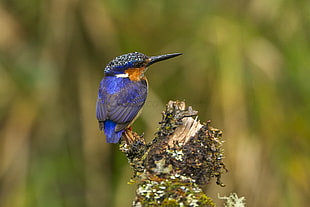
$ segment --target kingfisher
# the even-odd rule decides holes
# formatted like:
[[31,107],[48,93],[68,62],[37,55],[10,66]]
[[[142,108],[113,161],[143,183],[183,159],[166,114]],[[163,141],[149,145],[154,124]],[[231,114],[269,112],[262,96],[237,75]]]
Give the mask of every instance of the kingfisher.
[[104,68],[104,77],[100,83],[97,102],[96,105],[96,115],[99,125],[100,130],[103,131],[106,136],[107,143],[117,143],[119,142],[124,131],[131,126],[131,125],[138,116],[146,100],[148,92],[148,81],[144,74],[149,66],[157,62],[175,57],[181,55],[181,53],[177,53],[154,56],[147,56],[138,52],[133,52],[116,57]]

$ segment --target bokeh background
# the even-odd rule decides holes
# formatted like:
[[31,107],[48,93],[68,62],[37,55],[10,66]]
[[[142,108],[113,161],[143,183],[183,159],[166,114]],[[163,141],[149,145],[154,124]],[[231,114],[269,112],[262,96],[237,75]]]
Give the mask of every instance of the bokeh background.
[[166,0],[43,0],[1,0],[0,5],[0,207],[117,207],[130,206],[135,194],[135,185],[127,185],[132,174],[125,158],[118,150],[118,146],[105,143],[105,137],[98,129],[95,112],[98,84],[102,77],[105,65],[116,56],[137,50],[150,56],[181,51],[185,55],[153,65],[147,73],[150,85],[150,93],[142,114],[133,127],[139,133],[144,132],[149,141],[154,135],[166,103],[170,100],[184,100],[200,112],[199,118],[203,121],[212,120],[212,125],[223,130],[225,142],[225,160],[229,172],[222,178],[227,187],[219,187],[213,181],[204,188],[220,207],[223,203],[217,199],[218,193],[223,196],[233,192],[246,197],[247,206],[286,207],[309,206],[310,196],[310,1],[306,0],[240,0],[236,1],[194,0],[188,1]]

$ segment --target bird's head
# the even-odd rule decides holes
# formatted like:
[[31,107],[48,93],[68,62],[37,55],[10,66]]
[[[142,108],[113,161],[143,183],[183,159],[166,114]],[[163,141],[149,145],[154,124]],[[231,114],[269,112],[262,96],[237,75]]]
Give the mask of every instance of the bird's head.
[[147,67],[157,62],[171,58],[181,55],[181,53],[167,54],[166,55],[152,56],[149,57],[141,53],[135,52],[131,53],[130,53],[119,56],[112,60],[105,68],[104,72],[106,76],[115,76],[121,78],[127,78],[127,77],[134,81],[136,81],[140,80],[144,73],[147,69]]

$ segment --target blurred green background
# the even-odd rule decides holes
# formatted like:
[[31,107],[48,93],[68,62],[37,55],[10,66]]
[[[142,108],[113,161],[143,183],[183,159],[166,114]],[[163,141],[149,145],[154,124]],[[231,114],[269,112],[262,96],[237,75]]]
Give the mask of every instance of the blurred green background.
[[135,185],[127,185],[132,174],[125,158],[118,150],[118,146],[105,143],[105,138],[98,128],[95,112],[98,85],[102,77],[105,65],[116,56],[126,53],[136,51],[151,55],[180,52],[185,55],[152,66],[147,73],[150,85],[150,93],[142,114],[132,128],[140,133],[144,132],[149,141],[155,132],[163,110],[168,100],[184,100],[200,112],[199,118],[203,121],[212,120],[212,125],[223,130],[225,142],[225,159],[229,172],[222,178],[227,187],[219,187],[213,182],[204,188],[220,207],[222,202],[217,199],[218,192],[222,196],[234,192],[246,197],[247,207],[269,206],[309,206],[310,198],[310,6],[309,0],[249,0],[228,1],[202,0],[181,1],[147,0],[41,0],[2,0],[0,4],[0,207],[75,207],[130,206],[135,194]]

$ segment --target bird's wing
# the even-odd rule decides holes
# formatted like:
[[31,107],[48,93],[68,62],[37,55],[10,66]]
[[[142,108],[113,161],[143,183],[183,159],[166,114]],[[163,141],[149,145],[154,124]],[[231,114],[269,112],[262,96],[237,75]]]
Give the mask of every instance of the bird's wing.
[[102,121],[106,120],[107,116],[106,112],[105,105],[103,102],[103,100],[98,99],[96,105],[96,116],[98,121]]
[[126,84],[126,86],[122,88],[119,92],[112,94],[107,93],[105,88],[99,88],[99,94],[96,106],[96,115],[100,125],[100,128],[104,128],[102,122],[109,119],[117,124],[115,131],[119,131],[125,129],[135,118],[138,114],[145,102],[147,95],[147,83],[146,79],[141,81],[133,82]]
[[147,85],[146,81],[140,81],[138,82],[134,82],[129,84],[125,87],[118,93],[111,95],[107,111],[108,111],[108,115],[109,119],[117,123],[116,131],[124,129],[133,121],[138,114],[145,102],[147,95]]
[[101,88],[100,86],[99,90],[98,99],[97,98],[96,109],[96,116],[98,121],[101,122],[99,121],[104,121],[108,118],[107,115],[107,105],[104,94],[105,94],[104,88]]

